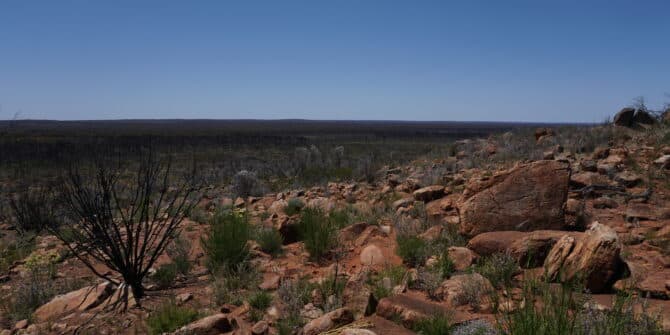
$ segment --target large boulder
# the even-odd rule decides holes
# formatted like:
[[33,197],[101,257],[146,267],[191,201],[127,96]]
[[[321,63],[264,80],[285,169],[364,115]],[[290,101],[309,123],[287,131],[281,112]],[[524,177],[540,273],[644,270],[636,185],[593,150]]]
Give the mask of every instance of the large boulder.
[[618,126],[622,126],[627,127],[631,126],[635,113],[635,109],[630,107],[627,107],[622,109],[614,116],[613,123]]
[[567,235],[558,240],[545,260],[545,268],[546,274],[550,280],[559,280],[564,282],[574,280],[583,280],[587,288],[593,293],[600,293],[608,290],[615,281],[623,272],[624,265],[620,257],[620,253],[622,245],[618,238],[617,233],[610,227],[595,222],[587,232],[580,238]]
[[52,320],[58,317],[77,311],[84,311],[89,310],[102,304],[111,296],[114,291],[114,285],[109,282],[106,282],[95,286],[88,286],[66,294],[57,296],[47,303],[39,307],[33,315],[36,321],[42,322]]
[[465,194],[465,199],[460,207],[461,222],[460,233],[472,236],[485,232],[506,230],[529,231],[544,229],[561,229],[564,225],[564,208],[568,193],[568,187],[571,171],[568,163],[557,161],[540,161],[532,163],[521,165],[501,174],[495,176],[485,183],[481,183],[469,188],[469,192]]

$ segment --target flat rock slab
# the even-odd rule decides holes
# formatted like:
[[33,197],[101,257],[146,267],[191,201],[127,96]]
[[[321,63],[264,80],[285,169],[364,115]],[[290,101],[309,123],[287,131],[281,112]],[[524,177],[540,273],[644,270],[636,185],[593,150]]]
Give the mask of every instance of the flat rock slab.
[[571,171],[568,163],[557,161],[539,161],[528,164],[521,165],[482,181],[471,182],[464,194],[464,201],[459,207],[461,218],[460,233],[469,236],[474,236],[481,233],[493,231],[529,231],[545,229],[558,230],[565,226],[564,211],[568,193],[568,189]]

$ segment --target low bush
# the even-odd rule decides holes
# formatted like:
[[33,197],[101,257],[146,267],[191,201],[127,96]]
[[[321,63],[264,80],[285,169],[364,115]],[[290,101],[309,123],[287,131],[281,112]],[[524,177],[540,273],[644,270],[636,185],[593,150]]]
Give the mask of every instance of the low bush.
[[[407,274],[406,270],[403,266],[399,265],[395,266],[388,265],[378,273],[370,277],[370,284],[372,287],[374,296],[377,300],[381,300],[381,299],[391,295],[394,287],[403,283]],[[384,283],[384,278],[388,278],[388,284],[391,284],[387,287]]]
[[11,243],[8,243],[4,240],[0,240],[0,273],[6,273],[15,261],[22,260],[31,254],[35,248],[35,241],[33,237],[19,236],[16,240]]
[[256,239],[262,251],[271,255],[274,256],[280,255],[282,251],[283,239],[282,235],[275,229],[271,228],[263,228],[265,229],[260,229],[257,233]]
[[451,335],[498,335],[499,333],[496,328],[487,321],[483,319],[476,319],[459,325],[453,328]]
[[297,215],[304,206],[304,203],[298,198],[292,198],[290,199],[289,199],[287,204],[284,209],[285,214],[289,216]]
[[189,259],[190,249],[189,241],[180,236],[180,237],[175,238],[166,250],[168,255],[171,259],[175,267],[177,272],[183,275],[187,275],[190,270],[192,265]]
[[16,287],[11,298],[3,302],[3,306],[4,314],[15,322],[24,319],[30,319],[33,313],[37,308],[51,300],[58,293],[52,275],[52,271],[50,267],[31,267],[28,272],[28,277]]
[[419,334],[424,335],[443,335],[450,334],[453,328],[452,323],[451,317],[448,315],[442,314],[438,314],[418,321],[414,324],[412,328]]
[[[654,335],[663,333],[659,320],[646,310],[644,302],[636,300],[625,294],[621,294],[616,297],[611,308],[602,311],[594,308],[587,294],[582,293],[583,287],[572,283],[562,284],[558,287],[552,287],[549,283],[533,280],[527,280],[523,285],[521,297],[525,303],[517,303],[512,313],[498,313],[496,317],[500,333],[519,335]],[[640,313],[635,312],[634,305],[643,306]],[[534,301],[538,303],[527,303]]]
[[252,228],[246,216],[230,211],[216,213],[211,222],[211,228],[206,237],[201,238],[201,242],[205,254],[207,258],[206,263],[209,270],[213,273],[234,271],[239,264],[246,263],[249,257],[250,253],[248,242],[252,237]]
[[247,292],[255,289],[260,281],[260,275],[257,270],[250,263],[241,263],[235,268],[227,272],[220,272],[213,277],[212,285],[213,291],[212,300],[217,305],[228,304],[241,305]]
[[257,177],[256,173],[246,170],[242,170],[235,174],[232,179],[232,183],[231,188],[234,195],[240,197],[244,198],[250,196],[259,196],[265,193],[265,188],[262,183]]
[[301,213],[300,222],[298,228],[301,238],[305,245],[305,249],[309,252],[310,256],[313,260],[320,260],[329,252],[336,243],[336,228],[327,217],[322,210],[313,208],[305,208]]
[[[332,275],[323,279],[320,283],[316,284],[315,289],[320,298],[323,303],[322,309],[326,312],[333,310],[337,308],[341,307],[342,301],[342,295],[348,278],[342,277],[337,277]],[[335,300],[330,300],[332,296]]]
[[417,280],[413,283],[413,287],[417,288],[427,293],[428,297],[434,300],[438,300],[442,297],[437,296],[437,292],[441,285],[443,281],[442,275],[437,268],[425,267],[419,267],[417,270]]
[[285,308],[285,315],[283,319],[278,325],[279,332],[283,334],[291,334],[305,323],[300,314],[302,307],[311,301],[311,294],[315,287],[315,285],[310,283],[307,279],[303,278],[298,280],[288,280],[281,283],[277,291],[277,296],[281,301]]
[[439,257],[438,261],[435,265],[436,270],[440,273],[442,279],[446,279],[450,277],[455,271],[455,264],[451,258],[450,258],[446,248]]
[[270,293],[263,291],[259,291],[249,297],[248,301],[250,306],[258,310],[264,311],[266,309],[270,307],[273,299],[273,297]]
[[153,312],[149,316],[146,321],[149,330],[149,334],[156,335],[173,332],[181,327],[190,323],[198,319],[199,313],[191,308],[178,306],[172,299],[170,301],[161,305]]
[[418,236],[398,235],[396,239],[397,243],[397,247],[396,252],[408,266],[415,267],[422,265],[429,255],[428,243],[419,237]]
[[516,260],[509,253],[497,253],[490,256],[482,258],[474,268],[474,271],[480,274],[489,280],[494,287],[501,288],[509,288],[512,284],[512,279],[518,270],[518,265]]
[[16,229],[20,234],[30,233],[38,234],[48,226],[54,226],[55,220],[55,213],[52,199],[49,192],[44,189],[26,189],[18,194],[14,197],[10,197],[9,202]]
[[175,281],[177,274],[178,270],[176,264],[172,263],[167,263],[169,264],[164,264],[159,267],[152,276],[157,285],[161,288],[167,288],[173,285]]

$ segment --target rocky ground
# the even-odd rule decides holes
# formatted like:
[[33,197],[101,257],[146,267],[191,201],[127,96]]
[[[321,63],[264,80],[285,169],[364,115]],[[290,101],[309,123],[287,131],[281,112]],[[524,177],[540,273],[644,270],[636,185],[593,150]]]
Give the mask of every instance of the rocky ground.
[[[535,278],[552,283],[580,282],[591,309],[610,310],[617,294],[630,294],[634,313],[655,316],[665,331],[670,331],[670,151],[666,128],[639,130],[616,127],[617,135],[607,144],[582,152],[561,146],[559,130],[539,129],[530,140],[542,149],[542,157],[499,164],[474,166],[468,160],[475,156],[483,160],[501,150],[504,142],[487,140],[460,142],[455,156],[436,161],[408,162],[408,166],[386,167],[379,183],[330,183],[325,186],[243,199],[203,197],[198,214],[182,221],[182,236],[187,242],[192,267],[186,275],[180,275],[167,287],[160,287],[150,277],[146,284],[148,295],[138,308],[132,300],[126,313],[113,308],[121,289],[98,279],[75,258],[65,252],[54,236],[38,235],[36,248],[28,257],[14,262],[0,278],[4,306],[16,302],[17,292],[31,289],[29,268],[35,263],[54,258],[52,279],[62,293],[40,307],[27,319],[15,320],[7,313],[0,317],[1,334],[143,334],[151,331],[146,321],[169,300],[179,307],[198,311],[198,319],[175,331],[179,334],[279,334],[300,280],[316,285],[299,304],[299,319],[288,328],[302,334],[415,334],[420,320],[436,314],[448,315],[452,323],[460,326],[453,334],[474,334],[471,329],[481,326],[485,334],[495,334],[502,314],[514,312],[529,302],[523,293],[525,281]],[[217,279],[208,272],[200,239],[210,229],[206,218],[225,204],[248,216],[253,225],[277,228],[284,240],[281,253],[274,256],[263,252],[257,242],[252,241],[252,263],[257,281],[226,302],[218,298]],[[312,259],[294,230],[306,206],[344,214],[346,223],[336,234],[337,243],[321,261]],[[268,292],[272,298],[268,304],[251,304],[248,297],[255,292]],[[398,244],[411,236],[418,237],[419,251]],[[318,284],[328,281],[337,289],[319,291]],[[440,273],[439,267],[448,257],[450,273]],[[12,235],[11,223],[1,226],[7,237]],[[170,262],[170,257],[162,255],[155,267]],[[290,202],[298,208],[286,214]]]

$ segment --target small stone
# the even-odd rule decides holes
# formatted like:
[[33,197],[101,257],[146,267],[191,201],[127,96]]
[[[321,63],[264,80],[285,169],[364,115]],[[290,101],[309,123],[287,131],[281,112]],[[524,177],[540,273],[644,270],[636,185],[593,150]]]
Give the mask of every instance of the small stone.
[[182,304],[192,299],[193,297],[194,296],[190,293],[183,293],[176,296],[176,300],[177,304]]
[[263,290],[276,290],[279,286],[280,276],[277,274],[272,273],[265,276],[263,281],[260,285],[259,283],[259,288]]
[[252,335],[264,335],[268,333],[268,331],[269,327],[267,322],[262,320],[252,326],[251,331]]
[[26,319],[24,319],[17,322],[16,323],[14,327],[15,331],[16,330],[24,329],[28,327],[28,320]]

